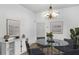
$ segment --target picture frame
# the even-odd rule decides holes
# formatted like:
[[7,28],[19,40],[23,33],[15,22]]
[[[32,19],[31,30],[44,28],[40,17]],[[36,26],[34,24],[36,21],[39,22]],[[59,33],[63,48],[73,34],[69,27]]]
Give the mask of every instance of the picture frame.
[[20,36],[20,21],[19,20],[7,19],[6,20],[6,31],[7,35],[11,36],[9,37],[16,36],[14,37],[19,36]]
[[50,23],[51,28],[50,26],[51,29],[51,32],[53,32],[53,34],[63,34],[63,21],[54,21]]

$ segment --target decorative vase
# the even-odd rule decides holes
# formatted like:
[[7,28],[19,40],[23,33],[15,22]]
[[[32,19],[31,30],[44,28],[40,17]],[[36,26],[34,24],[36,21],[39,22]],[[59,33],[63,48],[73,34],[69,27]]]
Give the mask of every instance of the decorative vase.
[[9,36],[10,35],[4,35],[5,42],[8,42]]

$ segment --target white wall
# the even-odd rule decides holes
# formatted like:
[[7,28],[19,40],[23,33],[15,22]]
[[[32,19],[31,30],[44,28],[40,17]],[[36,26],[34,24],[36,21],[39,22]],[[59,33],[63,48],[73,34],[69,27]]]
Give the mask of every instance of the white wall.
[[60,17],[61,15],[64,22],[64,29],[63,27],[64,38],[70,38],[70,28],[74,28],[73,29],[76,27],[79,27],[79,6],[75,6],[75,7],[66,8],[60,9],[61,12]]
[[[75,7],[64,8],[62,9],[58,9],[59,13],[59,15],[56,19],[52,19],[52,21],[63,21],[63,34],[54,34],[54,38],[56,39],[60,39],[63,40],[65,38],[70,38],[70,28],[72,28],[79,27],[79,6],[75,6]],[[48,23],[47,19],[41,16],[40,17],[40,13],[37,13],[37,22],[44,22],[48,24],[47,21]],[[46,25],[47,30],[48,28],[48,26]]]
[[[20,32],[21,35],[24,34],[27,36],[25,37],[29,39],[29,42],[30,44],[35,42],[36,40],[36,32],[35,19],[35,14],[31,11],[25,8],[20,5],[15,5],[17,4],[13,5],[8,5],[4,4],[6,5],[0,5],[0,40],[2,40],[4,35],[6,34],[6,19],[9,19],[20,20],[20,24],[21,22],[20,27],[21,27]],[[23,53],[25,50],[26,52],[26,47],[24,47],[26,45],[23,45]],[[20,54],[20,50],[18,53],[16,50],[17,54]],[[19,39],[19,42],[17,44],[21,41]],[[17,50],[20,49],[19,47]]]

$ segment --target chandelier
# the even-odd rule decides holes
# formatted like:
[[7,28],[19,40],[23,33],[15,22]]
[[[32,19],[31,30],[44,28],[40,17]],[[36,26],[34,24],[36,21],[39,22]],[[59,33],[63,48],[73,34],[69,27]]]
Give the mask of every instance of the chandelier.
[[59,12],[53,9],[52,10],[52,6],[50,4],[48,11],[43,12],[43,16],[46,17],[50,19],[52,19],[58,16],[59,14],[57,13]]

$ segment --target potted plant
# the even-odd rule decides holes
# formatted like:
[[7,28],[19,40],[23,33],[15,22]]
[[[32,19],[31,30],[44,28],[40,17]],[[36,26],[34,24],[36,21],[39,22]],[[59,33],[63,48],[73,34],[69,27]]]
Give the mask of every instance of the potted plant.
[[70,36],[73,41],[73,48],[76,48],[74,49],[78,48],[77,41],[78,41],[76,33],[74,29],[70,29],[70,34],[71,32]]
[[54,33],[50,32],[46,34],[46,35],[48,39],[47,41],[52,40],[53,34]]
[[52,38],[53,35],[52,32],[49,32],[49,34],[48,32],[46,36],[50,38]]
[[48,45],[48,47],[51,47],[52,49],[52,42],[55,42],[51,39],[53,38],[53,33],[51,32],[47,33],[46,33]]

